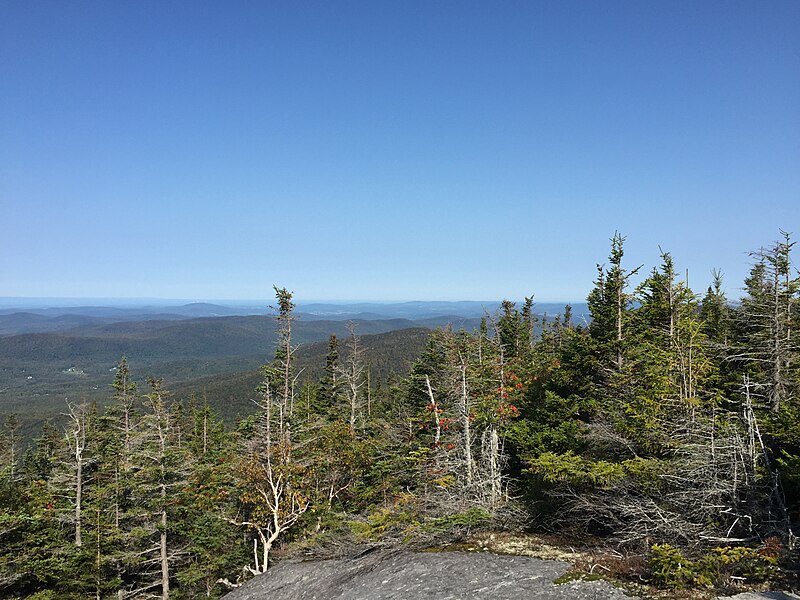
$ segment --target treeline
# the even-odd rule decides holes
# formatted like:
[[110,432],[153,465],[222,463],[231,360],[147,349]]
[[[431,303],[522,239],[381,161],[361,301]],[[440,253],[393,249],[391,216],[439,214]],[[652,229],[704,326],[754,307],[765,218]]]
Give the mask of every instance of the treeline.
[[145,390],[135,389],[124,357],[115,374],[112,402],[103,414],[89,404],[68,404],[66,428],[45,427],[34,447],[21,454],[13,416],[6,419],[0,443],[0,596],[14,598],[214,598],[268,567],[277,549],[293,548],[319,552],[365,539],[429,544],[477,527],[513,527],[592,535],[650,559],[652,581],[664,585],[712,585],[724,577],[767,578],[792,556],[800,495],[799,359],[800,285],[789,236],[751,254],[753,262],[741,302],[726,299],[720,274],[701,297],[682,282],[670,253],[633,288],[631,280],[638,270],[624,265],[623,238],[615,234],[607,264],[600,267],[589,301],[591,324],[574,324],[569,306],[554,320],[536,317],[532,297],[519,306],[507,301],[475,331],[436,330],[407,378],[388,384],[371,380],[368,360],[354,326],[345,340],[330,338],[322,376],[311,381],[295,365],[293,295],[276,287],[278,338],[275,359],[264,367],[255,413],[228,430],[207,403],[169,398],[158,379]]

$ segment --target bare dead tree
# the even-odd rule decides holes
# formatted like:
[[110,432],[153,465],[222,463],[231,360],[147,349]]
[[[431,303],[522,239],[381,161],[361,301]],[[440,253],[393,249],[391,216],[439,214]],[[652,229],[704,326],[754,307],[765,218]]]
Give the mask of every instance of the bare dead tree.
[[18,418],[12,413],[7,416],[4,421],[0,430],[0,474],[6,469],[9,481],[14,481],[16,477],[17,469],[19,441],[19,434],[20,424]]
[[344,383],[349,407],[349,422],[351,429],[355,431],[358,420],[362,417],[361,412],[366,399],[362,396],[361,391],[366,383],[363,356],[363,351],[360,338],[356,333],[357,325],[354,321],[348,321],[347,328],[349,333],[348,344],[348,357],[345,365],[340,368],[341,379]]
[[[503,470],[504,454],[496,413],[498,382],[504,379],[502,353],[496,351],[497,337],[479,340],[464,332],[455,333],[449,328],[436,332],[432,338],[438,359],[434,371],[423,376],[420,383],[427,405],[431,426],[429,471],[424,479],[431,482],[426,497],[437,513],[448,513],[473,507],[480,507],[492,513],[503,505],[506,499]],[[475,423],[478,413],[484,413],[477,428]],[[487,343],[491,352],[487,353]],[[480,394],[480,401],[475,397]]]
[[309,499],[300,491],[299,480],[302,466],[294,462],[292,456],[295,443],[292,429],[294,394],[296,376],[293,372],[293,357],[296,349],[292,344],[293,301],[291,292],[275,287],[278,303],[279,343],[274,367],[265,367],[264,381],[260,389],[261,397],[257,404],[263,410],[255,437],[246,443],[244,460],[241,465],[244,481],[240,495],[244,515],[228,521],[248,528],[256,534],[253,540],[253,566],[245,566],[246,570],[254,574],[265,572],[269,565],[269,554],[276,541],[297,522],[309,507]]
[[472,420],[474,417],[472,413],[472,402],[467,381],[467,363],[465,353],[459,349],[455,349],[455,354],[452,358],[457,359],[457,368],[458,412],[460,417],[462,438],[461,443],[463,448],[464,458],[464,467],[466,482],[467,486],[472,486],[474,479],[475,466],[472,447],[473,443]]
[[82,530],[83,496],[85,484],[85,471],[87,463],[87,445],[88,407],[86,402],[75,404],[67,402],[67,415],[68,423],[65,433],[65,440],[68,452],[65,462],[69,472],[63,474],[72,482],[72,493],[69,497],[73,512],[71,520],[74,528],[74,544],[78,547],[82,546]]

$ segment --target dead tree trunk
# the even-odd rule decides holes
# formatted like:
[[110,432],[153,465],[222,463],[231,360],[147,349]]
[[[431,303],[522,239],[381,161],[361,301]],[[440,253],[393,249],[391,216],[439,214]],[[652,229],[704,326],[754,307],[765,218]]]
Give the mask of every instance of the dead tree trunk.
[[469,393],[467,383],[467,367],[466,362],[463,356],[459,356],[460,360],[459,369],[460,382],[459,397],[460,402],[459,411],[461,419],[465,469],[466,479],[468,486],[472,485],[474,478],[475,465],[472,450],[473,438],[472,440],[470,401]]
[[82,547],[82,521],[85,455],[87,440],[87,413],[88,409],[85,403],[78,405],[68,403],[68,412],[69,422],[67,440],[72,464],[74,483],[73,511],[74,529],[74,545]]

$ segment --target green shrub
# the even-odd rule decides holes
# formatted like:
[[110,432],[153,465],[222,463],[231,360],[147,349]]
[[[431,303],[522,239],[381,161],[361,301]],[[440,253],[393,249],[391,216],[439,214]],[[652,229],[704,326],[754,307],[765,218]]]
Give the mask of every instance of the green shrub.
[[650,569],[653,580],[656,585],[673,589],[689,587],[709,587],[723,583],[733,576],[750,582],[761,582],[777,574],[778,558],[749,547],[718,547],[695,561],[688,559],[677,549],[667,544],[652,546],[651,551]]
[[355,520],[349,522],[352,532],[359,538],[375,541],[380,539],[392,531],[402,531],[416,527],[419,523],[412,496],[408,494],[400,494],[396,499],[393,508],[381,507],[368,515],[366,521]]
[[429,533],[443,533],[462,528],[473,528],[484,524],[491,518],[491,514],[483,508],[473,507],[464,512],[433,519],[423,526],[423,530]]
[[682,555],[681,551],[667,544],[653,545],[651,549],[652,554],[650,562],[650,568],[653,580],[658,586],[670,588],[682,588],[694,583],[695,576],[693,563]]
[[698,563],[708,564],[708,575],[716,575],[715,580],[733,576],[743,578],[748,581],[757,582],[764,581],[777,573],[778,561],[776,557],[763,554],[756,549],[745,547],[718,547],[713,550],[711,554],[702,558]]

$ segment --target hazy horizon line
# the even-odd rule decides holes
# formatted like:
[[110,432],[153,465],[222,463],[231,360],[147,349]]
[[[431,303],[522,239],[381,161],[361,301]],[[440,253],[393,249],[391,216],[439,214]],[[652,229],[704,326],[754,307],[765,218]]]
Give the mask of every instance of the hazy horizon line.
[[[0,296],[0,306],[12,307],[18,304],[26,304],[33,303],[37,304],[61,302],[74,306],[78,303],[82,306],[99,306],[94,302],[110,302],[114,304],[126,303],[141,306],[147,303],[190,304],[207,304],[232,303],[240,305],[261,304],[268,304],[274,302],[274,298],[186,298],[164,297],[88,296]],[[296,304],[404,304],[420,302],[429,303],[478,303],[497,304],[508,298],[498,299],[425,299],[418,298],[406,299],[352,299],[330,298],[295,298]],[[534,297],[534,304],[586,303],[586,299],[543,299],[539,300]]]

